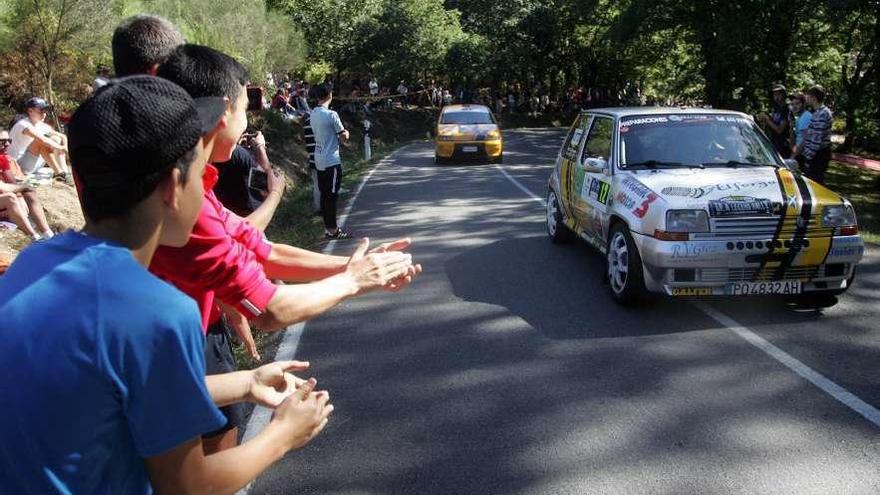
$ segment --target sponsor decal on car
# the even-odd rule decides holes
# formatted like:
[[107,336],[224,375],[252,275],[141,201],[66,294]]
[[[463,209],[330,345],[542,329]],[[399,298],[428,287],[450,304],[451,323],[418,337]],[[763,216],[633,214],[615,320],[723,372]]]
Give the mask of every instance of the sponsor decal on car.
[[662,117],[649,117],[641,118],[630,120],[620,122],[620,127],[630,127],[639,125],[652,124],[664,123],[669,122],[669,118],[660,116]]
[[740,182],[708,185],[697,187],[687,187],[679,186],[667,187],[661,190],[661,194],[669,196],[686,197],[696,199],[701,198],[713,192],[731,192],[752,191],[758,189],[764,189],[778,186],[777,181],[766,181]]
[[708,204],[710,216],[715,217],[722,217],[746,215],[768,215],[773,213],[775,209],[772,200],[745,196],[731,196],[715,200],[710,200]]
[[723,247],[719,244],[715,244],[698,242],[692,242],[690,243],[681,243],[672,245],[672,251],[671,256],[673,260],[690,260],[702,258],[709,256],[715,255],[722,251]]
[[708,296],[713,294],[712,288],[704,287],[684,287],[680,288],[672,288],[672,296]]
[[641,219],[645,217],[649,210],[652,204],[659,198],[656,194],[652,193],[648,193],[648,196],[644,200],[639,208],[633,210],[633,215]]
[[621,188],[635,195],[639,198],[643,199],[652,193],[650,189],[643,184],[632,176],[627,176],[622,180],[621,184]]
[[607,205],[610,195],[611,187],[609,183],[601,181],[595,178],[592,178],[589,186],[588,197],[604,205]]
[[619,191],[615,197],[615,202],[625,209],[630,210],[636,205],[636,200],[629,196],[623,191]]

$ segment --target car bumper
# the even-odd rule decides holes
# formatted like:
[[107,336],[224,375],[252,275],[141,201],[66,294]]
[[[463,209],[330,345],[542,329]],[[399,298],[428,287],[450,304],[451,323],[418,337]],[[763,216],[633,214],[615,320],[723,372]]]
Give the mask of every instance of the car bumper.
[[436,156],[443,158],[459,158],[476,157],[497,158],[503,154],[503,143],[500,139],[496,141],[436,141]]
[[775,251],[779,254],[768,262],[769,241],[708,240],[679,242],[665,241],[639,234],[632,234],[642,259],[646,287],[649,291],[678,296],[734,295],[737,291],[734,285],[753,282],[798,281],[802,292],[831,291],[847,288],[847,282],[864,253],[864,244],[860,236],[841,236],[830,238],[807,238],[790,264],[782,261],[790,250]]

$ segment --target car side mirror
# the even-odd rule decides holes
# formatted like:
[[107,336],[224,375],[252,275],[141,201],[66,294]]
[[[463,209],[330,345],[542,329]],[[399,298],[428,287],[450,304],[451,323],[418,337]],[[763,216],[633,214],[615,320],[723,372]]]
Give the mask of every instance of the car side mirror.
[[581,167],[585,172],[592,173],[605,173],[608,167],[608,162],[603,158],[600,157],[596,158],[586,158],[583,163]]
[[799,172],[799,163],[794,159],[785,159],[784,161],[783,159],[784,166],[789,170],[793,172]]

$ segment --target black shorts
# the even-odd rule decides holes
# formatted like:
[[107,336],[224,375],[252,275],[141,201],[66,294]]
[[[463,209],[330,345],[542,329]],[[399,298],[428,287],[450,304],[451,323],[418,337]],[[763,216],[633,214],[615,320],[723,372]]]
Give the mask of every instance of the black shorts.
[[[210,326],[206,336],[204,353],[206,364],[206,375],[230,373],[238,370],[233,352],[231,333],[224,316],[220,321]],[[227,424],[220,429],[203,435],[203,437],[208,438],[222,434],[236,427],[244,427],[245,415],[245,403],[238,403],[219,408],[227,419]]]

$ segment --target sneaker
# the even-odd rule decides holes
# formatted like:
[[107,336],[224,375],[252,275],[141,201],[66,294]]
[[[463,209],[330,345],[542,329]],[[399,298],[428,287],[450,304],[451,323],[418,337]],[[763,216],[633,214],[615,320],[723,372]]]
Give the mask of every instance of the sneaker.
[[64,183],[69,185],[73,184],[71,179],[68,175],[67,173],[58,173],[53,176],[53,179]]
[[341,229],[337,229],[334,233],[325,233],[325,238],[332,240],[342,240],[351,238],[352,236],[350,233]]

